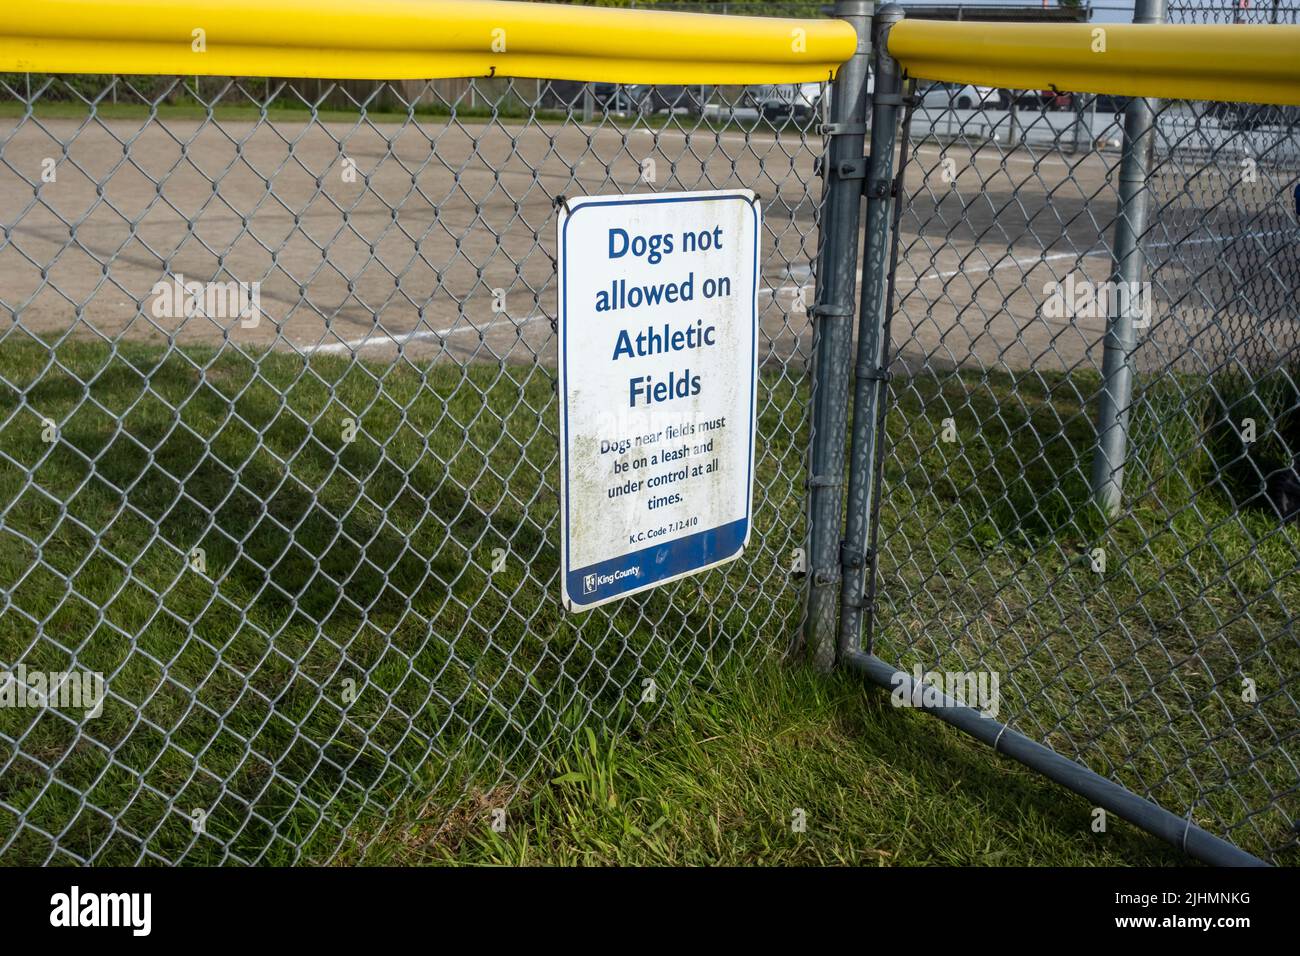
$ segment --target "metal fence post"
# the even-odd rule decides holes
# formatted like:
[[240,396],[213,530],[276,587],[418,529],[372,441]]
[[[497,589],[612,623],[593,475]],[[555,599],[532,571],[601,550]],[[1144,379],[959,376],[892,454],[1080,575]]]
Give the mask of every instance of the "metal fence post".
[[831,89],[831,121],[826,130],[830,139],[825,172],[828,194],[824,207],[816,303],[813,308],[815,345],[808,484],[809,528],[807,563],[808,596],[804,643],[813,666],[826,671],[834,665],[837,607],[834,585],[838,578],[838,550],[841,531],[848,383],[858,259],[858,233],[861,211],[871,17],[875,5],[865,0],[837,0],[834,14],[852,24],[859,34],[856,53],[839,69]]
[[[1149,206],[1148,178],[1153,150],[1156,100],[1135,97],[1126,107],[1124,140],[1120,171],[1118,205],[1113,254],[1113,283],[1119,295],[1112,295],[1104,343],[1101,392],[1097,428],[1098,437],[1092,465],[1091,483],[1093,499],[1109,518],[1117,513],[1121,503],[1124,463],[1126,458],[1128,422],[1135,374],[1133,359],[1136,343],[1134,319],[1144,297],[1132,294],[1144,276],[1141,240],[1147,229]],[[1164,23],[1166,16],[1166,0],[1136,0],[1134,23]]]
[[1078,153],[1081,148],[1081,140],[1084,124],[1086,120],[1086,94],[1073,93],[1071,97],[1071,106],[1073,114],[1071,153]]
[[885,335],[890,252],[894,159],[902,88],[900,67],[887,51],[888,30],[905,16],[902,6],[890,4],[880,9],[874,21],[875,77],[872,104],[872,134],[866,186],[867,199],[862,286],[855,378],[846,531],[841,550],[841,611],[838,647],[839,657],[860,647],[865,576],[869,564],[868,541],[878,434],[878,415],[884,398],[888,363]]

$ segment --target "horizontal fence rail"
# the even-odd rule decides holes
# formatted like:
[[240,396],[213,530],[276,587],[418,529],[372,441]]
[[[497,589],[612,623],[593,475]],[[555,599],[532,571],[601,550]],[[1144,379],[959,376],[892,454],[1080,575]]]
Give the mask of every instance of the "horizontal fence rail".
[[1107,810],[1138,824],[1195,857],[1213,865],[1254,867],[1264,865],[1262,861],[1228,842],[1190,824],[1189,820],[1177,816],[998,722],[980,711],[944,694],[927,693],[931,687],[874,656],[854,650],[845,655],[844,662],[880,688],[918,701],[917,706],[1004,754],[1081,794]]
[[1300,25],[1229,26],[1223,25],[966,23],[905,20],[890,32],[889,51],[914,78],[1022,89],[1080,91],[1099,94],[1200,99],[1293,105],[1300,104]]
[[856,33],[845,21],[698,15],[491,0],[376,0],[360,4],[345,0],[224,0],[219,4],[157,0],[37,0],[8,4],[0,13],[0,70],[27,72],[294,76],[351,79],[416,79],[505,76],[632,83],[779,83],[826,80],[856,49]]

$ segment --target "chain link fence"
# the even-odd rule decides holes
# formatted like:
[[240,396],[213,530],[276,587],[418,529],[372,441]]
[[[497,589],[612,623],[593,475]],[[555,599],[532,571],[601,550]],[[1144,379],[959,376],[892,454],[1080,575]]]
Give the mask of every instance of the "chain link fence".
[[[651,718],[673,693],[710,686],[716,669],[781,649],[804,629],[822,643],[840,616],[841,662],[865,610],[872,652],[906,670],[997,673],[1006,725],[1257,855],[1295,862],[1299,805],[1296,606],[1300,604],[1300,362],[1296,198],[1300,145],[1294,109],[1182,102],[1153,103],[1141,217],[1118,213],[1129,174],[1123,99],[1073,92],[924,86],[910,103],[900,143],[895,259],[882,288],[886,147],[862,162],[865,104],[841,102],[833,125],[820,87],[637,86],[516,79],[389,82],[8,74],[0,76],[0,626],[0,858],[5,863],[317,863],[373,860],[384,835],[425,846],[499,819],[523,779],[585,723],[620,729]],[[558,600],[555,214],[561,196],[732,188],[756,189],[763,202],[754,534],[745,560],[573,618]],[[859,192],[868,191],[863,281],[888,300],[887,385],[859,346],[848,527],[806,519],[841,508],[848,380]],[[865,496],[856,402],[885,388],[882,489]],[[1142,288],[1116,290],[1116,245],[1131,231]],[[1107,334],[1115,300],[1137,320],[1131,348]],[[1101,452],[1107,401],[1123,434],[1121,460]],[[877,510],[874,555],[859,548],[869,499]],[[816,297],[824,224],[838,238]],[[1116,512],[1096,504],[1102,482],[1123,488]],[[874,570],[864,603],[851,592],[864,567]],[[865,50],[844,74],[866,85]],[[842,200],[823,206],[824,167]]]
[[1300,775],[1293,749],[1300,724],[1295,688],[1300,659],[1295,623],[1300,604],[1300,312],[1300,249],[1295,192],[1300,171],[1300,136],[1294,108],[1277,109],[1258,123],[1241,104],[1158,102],[1151,130],[1145,222],[1136,221],[1141,284],[1132,290],[1136,343],[1120,357],[1136,372],[1130,400],[1121,400],[1128,453],[1103,478],[1122,476],[1122,499],[1114,516],[1094,504],[1102,397],[1123,393],[1106,353],[1108,319],[1130,304],[1115,283],[1123,172],[1124,104],[1097,112],[1082,148],[1061,116],[1072,94],[1013,91],[1019,110],[962,110],[921,98],[908,122],[901,179],[882,490],[879,511],[874,653],[905,671],[995,672],[1001,679],[1000,722],[1251,852],[1276,862],[1297,862]]
[[[435,841],[451,827],[484,826],[548,749],[586,721],[626,727],[736,658],[776,651],[800,629],[802,584],[790,571],[802,541],[812,295],[821,187],[813,166],[823,146],[814,115],[763,115],[750,88],[656,89],[645,109],[629,109],[611,86],[520,80],[335,85],[256,79],[19,76],[0,85],[0,304],[0,669],[36,691],[40,674],[102,674],[102,706],[0,707],[0,859],[7,863],[281,863],[361,860],[399,807],[406,841]],[[755,188],[764,200],[754,534],[746,560],[573,619],[558,610],[555,214],[557,196],[738,187]]]
[[1236,3],[1197,2],[1193,0],[1175,0],[1167,5],[1167,18],[1169,23],[1240,24],[1300,24],[1300,7],[1291,0],[1240,0]]

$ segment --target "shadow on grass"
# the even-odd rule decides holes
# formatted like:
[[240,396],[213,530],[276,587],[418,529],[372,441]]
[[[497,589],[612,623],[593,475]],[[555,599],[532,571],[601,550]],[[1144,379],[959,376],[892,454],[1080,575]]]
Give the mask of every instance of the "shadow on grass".
[[[374,830],[400,795],[414,791],[449,815],[471,786],[525,775],[552,736],[615,713],[652,675],[664,692],[709,670],[709,661],[796,627],[795,590],[778,564],[747,561],[575,619],[560,614],[557,600],[554,398],[549,371],[535,367],[369,366],[344,359],[81,342],[12,341],[1,356],[0,583],[10,600],[0,611],[0,662],[103,670],[111,697],[97,721],[8,711],[0,717],[6,771],[0,779],[0,841],[12,861],[320,862]],[[764,424],[776,438],[760,448],[759,469],[772,489],[797,477],[804,401],[793,382],[764,376]],[[799,539],[798,495],[757,504],[755,522],[778,554]]]
[[[387,837],[382,863],[645,865],[1177,865],[1188,861],[1169,846],[1113,817],[1103,833],[1094,832],[1091,806],[927,716],[891,706],[888,695],[845,673],[827,677],[768,656],[714,675],[715,695],[677,697],[650,727],[621,739],[600,728],[550,751],[512,804],[506,834],[493,833],[486,804],[428,843],[415,846]],[[394,829],[403,834],[426,833],[416,814],[399,814]]]
[[[1297,781],[1288,743],[1300,728],[1300,716],[1286,688],[1300,661],[1291,626],[1300,601],[1300,527],[1284,522],[1261,489],[1287,466],[1296,425],[1294,375],[1203,379],[1171,372],[1144,379],[1132,410],[1122,512],[1108,521],[1091,502],[1088,480],[1095,439],[1097,376],[924,370],[893,385],[899,402],[891,419],[881,514],[877,653],[904,668],[1000,672],[1006,712],[1019,730],[1101,773],[1261,855],[1294,856]],[[1243,449],[1239,416],[1256,415],[1261,440]],[[1251,701],[1242,696],[1244,678],[1267,690]]]

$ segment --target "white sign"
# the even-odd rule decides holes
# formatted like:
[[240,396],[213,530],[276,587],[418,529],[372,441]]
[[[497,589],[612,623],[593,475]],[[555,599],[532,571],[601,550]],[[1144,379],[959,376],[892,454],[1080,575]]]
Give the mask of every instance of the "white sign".
[[757,197],[748,189],[582,198],[567,201],[558,222],[562,598],[567,609],[578,612],[739,558],[750,536],[756,393],[758,248],[761,214]]

